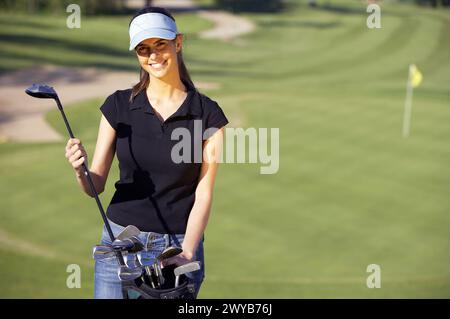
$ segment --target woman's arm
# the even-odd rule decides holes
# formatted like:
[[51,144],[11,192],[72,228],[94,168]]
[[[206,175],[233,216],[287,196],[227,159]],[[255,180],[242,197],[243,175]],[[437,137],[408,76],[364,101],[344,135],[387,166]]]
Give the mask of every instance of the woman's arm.
[[195,251],[202,237],[209,218],[213,195],[214,184],[219,162],[220,162],[223,145],[223,128],[217,131],[208,139],[203,143],[203,160],[199,180],[195,194],[195,201],[190,213],[184,240],[182,245],[183,253],[173,258],[166,260],[163,265],[175,264],[179,265],[191,261],[195,253]]
[[189,217],[185,236],[182,247],[188,258],[191,260],[202,237],[208,221],[210,213],[210,209],[212,204],[214,184],[218,167],[221,157],[223,142],[223,128],[219,130],[204,143],[203,148],[203,160],[198,184],[195,195],[195,201]]
[[[102,115],[99,127],[97,141],[92,164],[89,170],[95,187],[98,194],[103,192],[115,153],[115,142],[116,132],[103,115]],[[79,184],[85,193],[92,197],[95,197],[92,193],[86,175],[76,171],[76,177]]]

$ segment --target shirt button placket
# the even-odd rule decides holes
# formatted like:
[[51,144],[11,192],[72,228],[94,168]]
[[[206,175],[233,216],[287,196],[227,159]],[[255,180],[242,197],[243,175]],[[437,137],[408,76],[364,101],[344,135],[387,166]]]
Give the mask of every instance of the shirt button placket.
[[163,124],[165,123],[161,124],[160,129],[160,133],[158,135],[159,138],[162,138],[164,134],[165,128],[165,124]]

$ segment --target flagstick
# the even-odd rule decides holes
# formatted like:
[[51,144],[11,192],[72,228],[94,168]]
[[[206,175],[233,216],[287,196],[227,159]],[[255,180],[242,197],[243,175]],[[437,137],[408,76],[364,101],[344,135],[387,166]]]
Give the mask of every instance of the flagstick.
[[405,138],[409,137],[410,131],[411,118],[412,108],[412,98],[413,92],[412,81],[411,66],[410,64],[409,73],[407,84],[407,87],[405,103],[404,117],[403,126],[403,137]]

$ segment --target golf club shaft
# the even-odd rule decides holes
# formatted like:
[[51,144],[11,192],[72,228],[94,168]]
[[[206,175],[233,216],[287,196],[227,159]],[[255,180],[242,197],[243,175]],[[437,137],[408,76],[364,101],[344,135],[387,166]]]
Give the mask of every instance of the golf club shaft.
[[[114,242],[115,238],[101,203],[99,199],[98,194],[91,178],[89,170],[83,161],[82,165],[84,173],[87,178],[92,194],[93,194],[100,212],[111,241]],[[67,129],[71,138],[75,138],[65,114],[59,98],[56,98],[56,102],[59,109],[62,115]],[[125,265],[125,263],[122,255],[120,252],[116,252],[117,257],[120,265]]]

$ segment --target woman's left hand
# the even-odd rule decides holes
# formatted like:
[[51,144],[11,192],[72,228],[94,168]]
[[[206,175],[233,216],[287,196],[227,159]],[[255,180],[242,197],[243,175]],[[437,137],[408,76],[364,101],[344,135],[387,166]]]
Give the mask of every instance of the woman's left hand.
[[185,252],[184,251],[179,254],[175,256],[161,261],[161,268],[164,268],[165,266],[174,265],[179,266],[192,262],[193,257],[192,254]]

